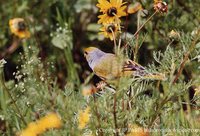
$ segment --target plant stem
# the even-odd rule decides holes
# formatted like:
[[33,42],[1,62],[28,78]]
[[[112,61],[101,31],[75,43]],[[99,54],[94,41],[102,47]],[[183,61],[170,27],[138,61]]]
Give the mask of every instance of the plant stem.
[[[138,52],[139,44],[139,34],[137,34],[136,37],[136,43],[133,57],[135,58],[132,60],[136,61],[137,60],[137,56],[136,58]],[[137,15],[137,30],[139,30],[140,26],[140,10]]]
[[[127,110],[129,110],[130,112],[131,108],[132,108],[132,104],[130,102],[131,102],[131,96],[132,96],[132,87],[130,86],[130,90],[128,94],[128,101],[127,101]],[[129,103],[130,103],[130,104]]]
[[71,81],[76,83],[76,85],[79,85],[80,83],[76,69],[74,63],[72,56],[71,51],[69,48],[65,48],[64,50],[64,54],[67,62],[67,69],[69,81],[70,79]]
[[153,124],[157,118],[157,115],[158,117],[161,113],[161,110],[163,106],[167,103],[170,98],[167,97],[169,96],[165,96],[165,97],[161,102],[161,104],[160,102],[157,108],[157,109],[153,115],[153,116],[148,126],[149,128],[152,127]]
[[134,38],[144,26],[144,25],[150,21],[150,19],[159,11],[155,11],[145,22],[145,23],[140,26],[137,30],[133,36]]
[[118,53],[117,47],[115,34],[113,30],[112,29],[111,27],[110,30],[112,33],[114,44],[114,51],[116,52],[117,49],[117,55]]
[[16,109],[18,114],[19,114],[20,118],[24,124],[25,125],[27,125],[27,123],[24,118],[24,117],[21,112],[19,108],[16,103],[16,102],[9,91],[10,90],[6,87],[4,77],[4,73],[2,69],[1,69],[0,73],[1,71],[0,75],[1,73],[1,79],[0,80],[3,87],[6,92],[10,98]]
[[8,55],[12,54],[19,46],[19,44],[21,41],[21,39],[14,37],[14,39],[12,43],[9,48],[0,54],[0,59],[4,58]]
[[200,34],[200,28],[197,32],[195,39],[193,40],[190,46],[190,47],[189,51],[185,53],[184,58],[176,75],[173,81],[173,84],[175,84],[181,74],[188,59],[190,54],[194,49],[196,45],[197,40],[198,41]]
[[117,117],[116,110],[117,100],[116,96],[117,97],[116,95],[117,91],[114,95],[113,109],[114,125],[115,127],[115,136],[116,136],[120,135],[118,134],[118,130]]
[[95,96],[93,96],[94,100],[95,113],[98,121],[97,128],[97,129],[101,131],[98,131],[98,135],[101,136],[103,136],[103,131],[101,130],[100,117],[99,113],[98,112],[98,108]]

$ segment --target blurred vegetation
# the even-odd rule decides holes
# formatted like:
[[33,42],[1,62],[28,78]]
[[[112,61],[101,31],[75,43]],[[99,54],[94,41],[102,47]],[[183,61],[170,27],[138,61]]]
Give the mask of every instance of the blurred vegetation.
[[[140,36],[138,40],[132,36],[137,29],[137,20],[142,24],[154,13],[153,5],[153,1],[141,0],[126,0],[127,4],[140,2],[142,6],[147,12],[147,14],[141,13],[130,14],[122,18],[123,22],[122,35],[126,35],[127,39],[122,37],[122,47],[129,43],[125,50],[131,59],[136,58],[136,61],[148,69],[153,72],[158,72],[166,74],[167,81],[154,81],[139,79],[120,78],[118,85],[114,87],[116,94],[111,91],[114,88],[107,87],[99,93],[88,96],[83,96],[82,91],[85,86],[93,84],[95,86],[100,80],[98,77],[93,75],[83,55],[83,48],[90,46],[95,46],[107,52],[113,52],[114,43],[98,34],[100,26],[97,24],[99,12],[96,6],[98,0],[50,0],[46,1],[36,0],[12,0],[10,1],[0,1],[0,21],[0,59],[5,59],[6,63],[0,65],[0,135],[7,136],[11,136],[15,135],[26,127],[28,123],[38,119],[50,112],[58,112],[63,123],[62,129],[50,130],[43,134],[44,136],[89,135],[117,135],[113,130],[125,128],[124,133],[122,129],[119,133],[119,135],[124,135],[129,133],[129,124],[140,126],[149,129],[176,129],[181,131],[171,131],[150,132],[150,135],[182,135],[186,136],[195,135],[200,135],[200,53],[200,36],[199,31],[200,17],[199,0],[165,0],[168,4],[168,12],[163,14],[156,14],[144,27],[140,32]],[[31,34],[31,38],[20,40],[10,32],[8,23],[9,19],[20,17],[25,19]],[[78,116],[81,110],[85,109],[88,105],[90,108],[90,120],[86,128],[82,129],[78,128]],[[114,121],[113,114],[113,103],[116,98],[117,122],[117,128]],[[185,60],[182,72],[176,81],[174,80],[184,60]],[[140,47],[135,57],[134,51],[139,42]],[[179,36],[170,34],[173,29]],[[18,46],[11,51],[9,51],[14,45]],[[197,132],[191,131],[195,129]]]

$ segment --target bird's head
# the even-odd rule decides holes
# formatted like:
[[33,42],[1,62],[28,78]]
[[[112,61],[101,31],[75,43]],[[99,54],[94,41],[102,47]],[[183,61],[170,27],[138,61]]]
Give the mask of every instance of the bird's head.
[[84,55],[87,60],[89,60],[96,56],[101,52],[102,52],[102,51],[95,47],[88,47],[84,49]]
[[104,52],[99,49],[95,47],[87,47],[89,48],[85,48],[84,51],[84,55],[89,65],[91,66],[92,63],[94,63],[100,59],[105,53],[106,52]]

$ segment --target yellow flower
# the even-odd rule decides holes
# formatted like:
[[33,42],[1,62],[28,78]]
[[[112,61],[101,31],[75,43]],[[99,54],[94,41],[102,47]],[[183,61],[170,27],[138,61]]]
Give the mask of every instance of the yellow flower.
[[115,21],[120,22],[119,18],[123,16],[126,16],[126,11],[125,13],[126,6],[123,5],[126,3],[121,1],[123,0],[110,0],[109,2],[106,0],[98,0],[99,3],[96,6],[100,8],[100,12],[104,13],[103,14],[98,16],[99,20],[98,22],[99,24],[102,23],[113,22]]
[[145,129],[135,124],[134,125],[130,125],[129,128],[130,129],[129,132],[131,132],[126,135],[127,136],[149,136],[150,135],[148,131],[145,131]]
[[36,136],[43,133],[48,129],[53,128],[60,128],[62,123],[61,124],[61,120],[59,116],[55,113],[49,113],[49,114],[39,120],[38,121],[29,123],[26,129],[22,130],[19,136]]
[[118,23],[107,23],[102,25],[104,26],[101,28],[100,29],[101,32],[98,34],[103,34],[106,38],[110,38],[110,40],[113,40],[115,36],[116,37],[119,33],[119,27],[121,27],[116,24]]
[[60,117],[56,114],[55,113],[51,113],[49,114],[37,121],[38,127],[38,129],[39,127],[41,131],[52,128],[60,128],[62,124],[61,123]]
[[20,38],[28,38],[30,37],[30,33],[27,28],[27,26],[23,18],[16,18],[9,20],[9,23],[10,29],[12,33]]
[[33,122],[32,121],[29,125],[28,123],[28,127],[20,133],[20,136],[36,136],[42,132],[37,131],[39,130],[38,129],[37,123]]
[[85,128],[89,121],[90,117],[90,107],[87,107],[86,109],[79,112],[78,123],[79,121],[79,129],[81,129]]

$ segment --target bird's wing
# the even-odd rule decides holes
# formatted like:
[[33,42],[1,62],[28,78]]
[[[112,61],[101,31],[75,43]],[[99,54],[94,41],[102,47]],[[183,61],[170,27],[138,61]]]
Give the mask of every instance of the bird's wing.
[[125,63],[123,67],[123,71],[128,71],[133,70],[134,71],[141,70],[145,70],[145,68],[139,64],[129,59],[128,58],[125,62]]
[[97,61],[97,62],[93,70],[96,75],[103,79],[113,79],[120,76],[120,75],[122,68],[123,65],[122,64],[116,55],[109,53],[107,53],[107,54],[103,56],[98,60]]
[[107,53],[107,54],[103,56],[98,60],[97,59],[96,64],[93,70],[95,74],[101,78],[101,79],[105,80],[114,79],[123,76],[130,76],[130,77],[134,76],[138,77],[142,77],[146,79],[164,80],[164,76],[160,74],[157,74],[149,73],[144,67],[137,63],[129,59],[124,60],[120,60],[117,56],[113,54]]
[[122,71],[123,74],[129,76],[129,75],[132,76],[144,76],[146,74],[145,69],[144,67],[137,63],[129,59],[127,59],[124,64]]
[[133,76],[144,77],[142,78],[147,79],[162,80],[166,80],[166,78],[164,74],[158,73],[150,73],[147,71],[146,71],[144,67],[137,63],[129,59],[127,60],[126,60],[123,68],[123,72],[121,72],[125,74],[124,75],[129,76]]

